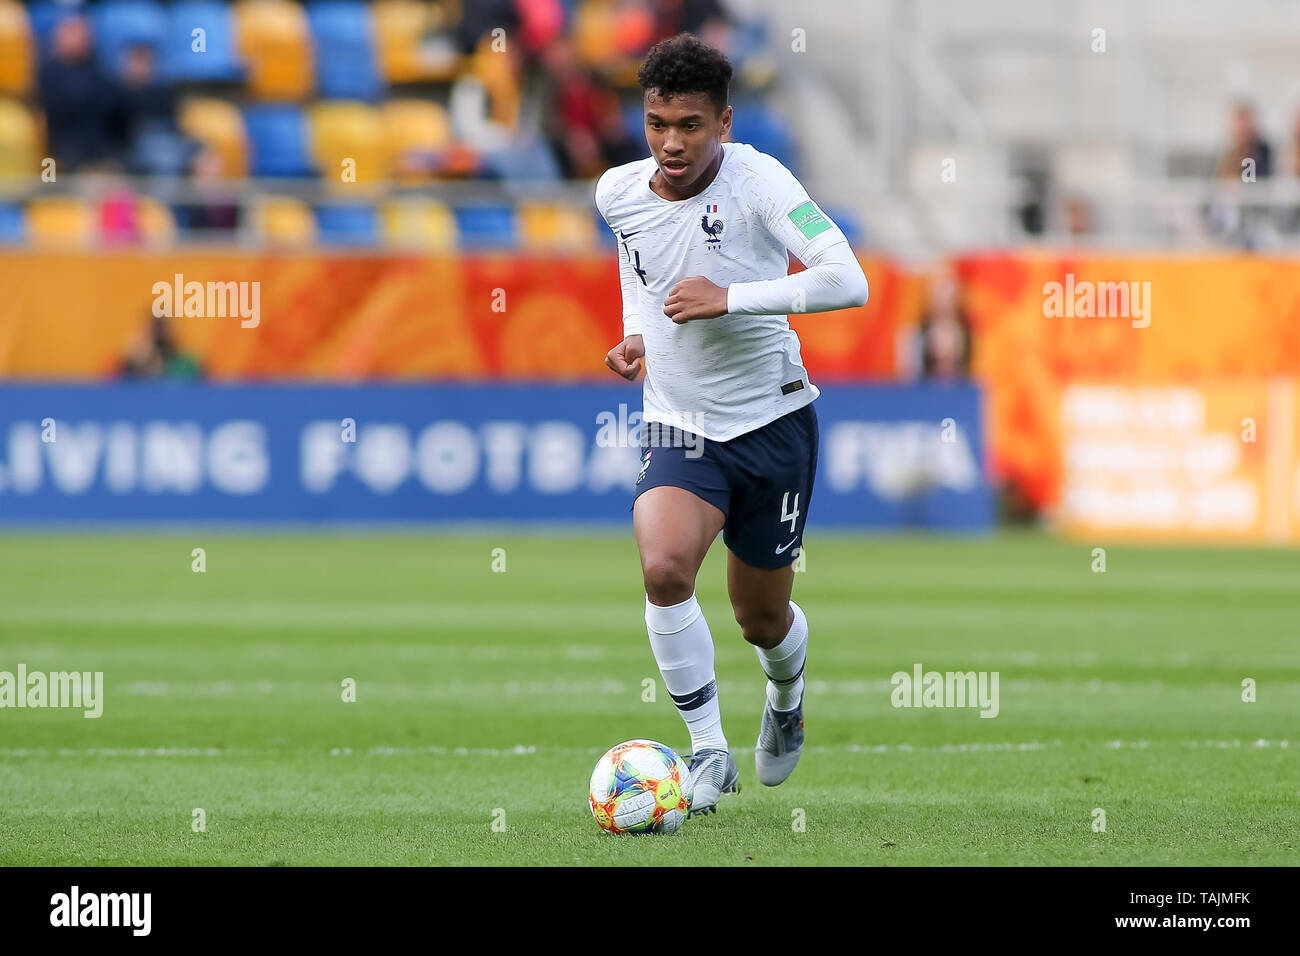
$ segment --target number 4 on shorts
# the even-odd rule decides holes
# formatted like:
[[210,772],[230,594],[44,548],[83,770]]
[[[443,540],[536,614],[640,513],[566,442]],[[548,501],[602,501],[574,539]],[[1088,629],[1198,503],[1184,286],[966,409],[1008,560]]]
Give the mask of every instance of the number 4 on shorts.
[[789,521],[791,524],[790,532],[794,533],[796,520],[800,513],[798,510],[799,498],[798,492],[794,493],[793,510],[790,511],[789,499],[791,493],[787,491],[783,495],[782,505],[781,522]]

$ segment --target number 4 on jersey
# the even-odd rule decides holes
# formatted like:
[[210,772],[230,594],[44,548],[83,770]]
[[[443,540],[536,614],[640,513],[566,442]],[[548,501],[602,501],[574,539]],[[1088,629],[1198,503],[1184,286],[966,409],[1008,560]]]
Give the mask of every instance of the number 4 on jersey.
[[800,513],[798,509],[799,499],[799,493],[794,493],[793,510],[789,510],[790,506],[789,504],[790,492],[785,492],[783,496],[780,520],[782,522],[789,521],[791,525],[790,532],[794,534],[795,528],[795,523]]

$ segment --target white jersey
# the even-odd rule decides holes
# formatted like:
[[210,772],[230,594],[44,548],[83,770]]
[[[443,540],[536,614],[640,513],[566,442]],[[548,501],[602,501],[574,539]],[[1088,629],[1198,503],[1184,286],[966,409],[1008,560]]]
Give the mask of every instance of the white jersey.
[[[728,314],[676,325],[662,310],[671,288],[682,279],[700,275],[723,287],[787,276],[790,251],[807,265],[830,246],[845,241],[842,231],[812,202],[804,188],[782,162],[745,144],[724,143],[722,164],[712,183],[698,195],[678,202],[662,198],[649,187],[658,166],[652,157],[607,170],[596,183],[595,204],[619,241],[625,335],[642,334],[645,348],[644,420],[671,425],[715,441],[728,441],[811,403],[819,394],[802,364],[798,336],[789,326],[787,314]],[[744,292],[735,289],[727,308],[736,308]]]

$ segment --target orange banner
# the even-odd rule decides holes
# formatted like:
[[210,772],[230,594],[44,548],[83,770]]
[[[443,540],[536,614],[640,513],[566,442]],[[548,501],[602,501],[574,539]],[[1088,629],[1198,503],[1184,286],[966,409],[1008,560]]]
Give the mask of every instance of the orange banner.
[[[95,255],[9,254],[0,257],[0,377],[90,380],[114,375],[132,342],[148,327],[159,295],[171,295],[172,331],[181,350],[196,354],[208,378],[220,380],[280,379],[313,380],[517,378],[535,380],[605,379],[604,354],[622,338],[620,289],[613,255],[545,258],[512,255],[382,257],[197,253],[156,255],[106,251]],[[826,379],[893,378],[895,370],[894,331],[899,315],[919,306],[919,282],[884,260],[862,260],[872,284],[871,301],[865,308],[794,318],[811,375]],[[258,307],[256,318],[240,316],[227,291]]]
[[1300,537],[1300,445],[1297,441],[1297,404],[1300,391],[1295,380],[1277,379],[1267,383],[1210,383],[1192,386],[1067,385],[1061,410],[1063,481],[1059,515],[1062,529],[1080,536],[1162,538],[1186,537],[1284,542]]
[[1062,438],[1058,412],[1064,386],[1070,382],[1171,384],[1230,379],[1254,381],[1300,373],[1300,263],[1230,254],[1207,257],[1123,257],[1008,254],[971,256],[957,261],[974,338],[973,375],[986,386],[993,479],[1016,485],[1033,505],[1049,508],[1060,499]]

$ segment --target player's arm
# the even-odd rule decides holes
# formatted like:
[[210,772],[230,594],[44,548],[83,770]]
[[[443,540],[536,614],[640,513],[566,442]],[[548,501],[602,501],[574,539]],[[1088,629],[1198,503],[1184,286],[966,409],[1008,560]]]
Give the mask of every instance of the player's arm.
[[734,283],[724,289],[704,277],[692,277],[678,282],[665,302],[665,313],[677,323],[729,314],[784,314],[828,311],[865,305],[869,295],[868,281],[842,231],[815,205],[796,178],[779,163],[774,163],[769,185],[771,194],[758,200],[760,214],[768,231],[808,268],[803,272],[769,280]]
[[626,246],[618,243],[619,237],[617,228],[610,221],[606,208],[610,173],[606,171],[597,182],[594,196],[595,204],[600,214],[612,231],[618,248],[619,273],[623,312],[624,339],[607,353],[606,366],[630,381],[635,381],[643,368],[644,347],[641,331],[638,301],[637,275],[627,254]]
[[624,340],[607,353],[606,366],[630,381],[635,381],[639,375],[643,365],[644,349],[638,307],[637,276],[627,256],[625,247],[619,246],[619,270],[622,295]]

